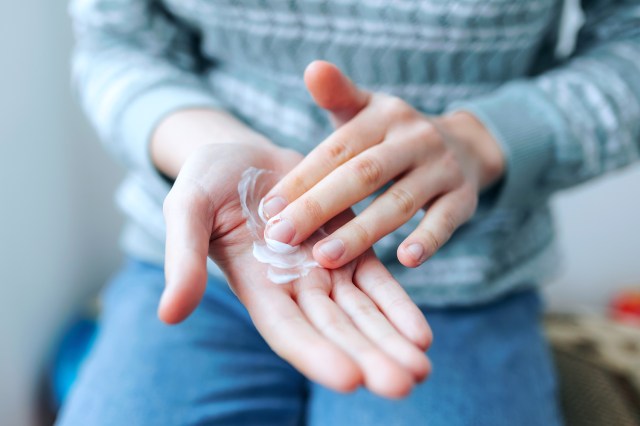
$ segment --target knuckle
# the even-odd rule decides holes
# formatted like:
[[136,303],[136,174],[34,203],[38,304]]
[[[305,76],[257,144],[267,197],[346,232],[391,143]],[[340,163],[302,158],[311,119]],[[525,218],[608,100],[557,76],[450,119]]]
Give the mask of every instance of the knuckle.
[[351,222],[350,231],[357,242],[359,247],[369,247],[374,243],[373,238],[369,230],[356,219]]
[[172,213],[172,212],[175,207],[175,196],[173,192],[174,191],[170,191],[165,198],[163,202],[163,212],[164,216],[166,216]]
[[390,283],[390,277],[385,274],[376,274],[368,279],[368,288],[366,292],[375,299],[385,300],[387,296]]
[[330,290],[330,296],[337,304],[344,300],[358,300],[358,290],[355,286],[349,285],[342,281],[337,281]]
[[432,124],[425,120],[421,120],[415,124],[413,131],[417,139],[423,142],[428,140],[431,141],[440,142],[440,139],[439,135]]
[[474,191],[470,191],[470,194],[468,206],[466,211],[465,212],[465,221],[471,218],[475,213],[478,206],[478,201],[479,203],[478,197]]
[[411,150],[414,154],[414,159],[419,163],[424,163],[425,161],[430,160],[433,155],[435,146],[435,152],[439,151],[439,142],[437,138],[434,138],[433,126],[428,122],[424,120],[421,120],[413,126],[407,128],[407,135],[406,142]]
[[362,156],[359,158],[355,159],[348,163],[356,178],[359,182],[367,188],[378,187],[381,182],[380,181],[383,175],[383,168],[381,164],[378,160],[368,157]]
[[324,222],[324,211],[322,207],[318,201],[310,197],[306,197],[302,199],[303,205],[303,209],[305,217],[305,222],[310,223],[317,223],[320,221]]
[[171,216],[183,210],[192,208],[193,204],[197,203],[197,197],[181,191],[171,190],[165,198],[163,202],[163,214],[166,216]]
[[165,222],[168,227],[177,222],[182,222],[192,220],[189,218],[196,218],[204,229],[210,230],[212,225],[207,222],[214,214],[214,205],[208,197],[199,190],[188,190],[186,191],[172,191],[166,196],[162,206]]
[[385,111],[392,119],[397,120],[404,120],[413,116],[414,111],[405,101],[400,98],[393,96],[387,96],[384,101],[385,101]]
[[389,190],[389,194],[392,199],[400,212],[404,216],[412,215],[416,210],[416,201],[414,195],[404,189],[400,188],[393,188]]
[[438,129],[431,123],[427,123],[430,128],[424,130],[426,139],[428,137],[429,145],[432,151],[438,153],[444,153],[449,152],[447,143]]
[[440,239],[436,236],[434,232],[430,230],[425,230],[423,233],[423,241],[425,244],[427,249],[427,253],[431,255],[438,251],[441,245]]
[[395,298],[389,303],[389,308],[393,310],[397,310],[406,311],[412,308],[413,303],[409,299],[404,297],[399,296]]
[[450,178],[456,186],[462,183],[464,179],[464,175],[463,171],[462,166],[456,155],[452,151],[447,151],[442,154],[440,161],[444,170],[449,174]]
[[352,149],[343,141],[339,140],[335,140],[325,145],[322,150],[323,157],[328,161],[328,163],[334,167],[345,162],[353,156]]
[[379,313],[380,312],[376,306],[371,304],[359,303],[354,308],[355,315],[356,315],[363,318],[368,318],[373,316]]
[[300,194],[307,192],[310,188],[306,180],[303,176],[297,174],[291,178],[291,184],[290,188],[295,188],[295,193],[296,191],[299,195]]
[[450,211],[443,212],[440,220],[440,224],[442,228],[445,232],[447,236],[449,236],[454,233],[457,228],[458,224],[456,217],[454,213]]
[[348,327],[348,323],[344,321],[339,319],[335,316],[332,316],[325,321],[325,322],[321,324],[319,328],[322,333],[327,336],[334,336],[343,334],[347,331]]
[[419,160],[424,160],[429,159],[429,161],[435,158],[446,153],[446,146],[440,134],[432,123],[426,120],[420,120],[411,127],[408,130],[408,140],[419,149],[414,149]]
[[445,167],[446,168],[450,170],[456,170],[456,171],[460,169],[460,165],[458,160],[456,156],[452,151],[448,150],[442,154],[441,161]]

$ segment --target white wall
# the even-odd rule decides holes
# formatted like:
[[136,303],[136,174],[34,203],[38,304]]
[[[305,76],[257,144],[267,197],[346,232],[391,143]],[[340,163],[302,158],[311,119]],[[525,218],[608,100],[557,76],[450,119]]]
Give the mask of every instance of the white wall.
[[640,290],[640,166],[635,165],[620,172],[612,174],[583,186],[558,194],[553,203],[558,231],[558,239],[564,258],[562,274],[545,288],[551,310],[588,311],[604,311],[608,300],[619,290],[633,286]]
[[[64,322],[80,301],[102,284],[118,263],[116,240],[120,219],[112,205],[112,192],[121,173],[102,151],[81,115],[69,89],[68,64],[71,38],[65,10],[58,1],[24,0],[0,8],[0,133],[0,423],[7,426],[31,424],[35,391],[43,363]],[[615,288],[640,282],[640,223],[640,169],[636,168],[561,196],[556,203],[561,244],[566,252],[567,264],[564,275],[548,288],[552,307],[562,309],[583,306],[601,308]]]
[[3,4],[0,8],[0,152],[0,425],[30,425],[33,412],[30,408],[43,362],[63,323],[81,299],[101,285],[116,265],[119,257],[115,247],[120,220],[111,203],[113,189],[120,173],[103,152],[82,117],[70,91],[68,62],[71,37],[65,9],[60,1],[26,0]]

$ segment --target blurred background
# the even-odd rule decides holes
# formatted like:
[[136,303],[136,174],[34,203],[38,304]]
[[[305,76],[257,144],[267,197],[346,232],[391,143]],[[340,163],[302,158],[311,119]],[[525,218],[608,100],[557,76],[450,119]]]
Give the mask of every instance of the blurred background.
[[[120,257],[117,247],[120,218],[112,203],[112,194],[123,172],[102,150],[92,130],[88,127],[71,90],[69,68],[72,35],[65,7],[61,3],[43,0],[25,0],[0,6],[0,121],[0,424],[9,426],[37,424],[36,408],[43,371],[63,328],[85,300],[96,292],[118,265]],[[640,216],[640,167],[636,166],[559,195],[553,201],[565,264],[562,274],[545,288],[549,309],[557,311],[604,311],[616,290],[640,284],[640,228],[637,221]],[[575,26],[577,14],[567,20]]]

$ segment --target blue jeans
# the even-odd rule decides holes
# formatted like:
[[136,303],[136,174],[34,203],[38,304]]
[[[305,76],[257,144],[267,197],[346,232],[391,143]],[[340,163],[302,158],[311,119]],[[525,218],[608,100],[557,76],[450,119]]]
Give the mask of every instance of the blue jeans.
[[416,387],[408,398],[397,401],[386,400],[361,389],[349,395],[336,393],[309,381],[271,351],[254,327],[246,311],[225,284],[211,279],[202,303],[190,318],[179,326],[166,326],[157,319],[156,308],[165,281],[161,267],[130,260],[106,289],[99,334],[95,345],[60,415],[58,424],[66,426],[117,425],[302,425],[317,426],[434,425],[548,426],[561,424],[557,402],[555,378],[548,347],[539,324],[541,305],[537,293],[532,290],[515,294],[489,304],[469,308],[423,309],[436,337],[429,354],[433,364],[433,373],[426,382]]

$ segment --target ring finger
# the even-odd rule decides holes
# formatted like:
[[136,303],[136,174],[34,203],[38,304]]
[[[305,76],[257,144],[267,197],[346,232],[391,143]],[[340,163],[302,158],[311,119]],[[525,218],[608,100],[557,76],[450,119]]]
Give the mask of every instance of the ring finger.
[[325,267],[333,269],[342,266],[363,253],[381,238],[397,229],[412,218],[418,210],[439,194],[449,189],[450,181],[448,171],[434,165],[434,168],[423,167],[413,170],[406,176],[395,183],[359,215],[314,246],[314,257]]
[[358,330],[349,318],[323,290],[311,287],[307,287],[298,294],[297,300],[300,307],[309,320],[322,334],[348,354],[361,368],[364,374],[364,385],[373,392],[386,397],[399,397],[407,394],[414,384],[412,375],[381,351]]

